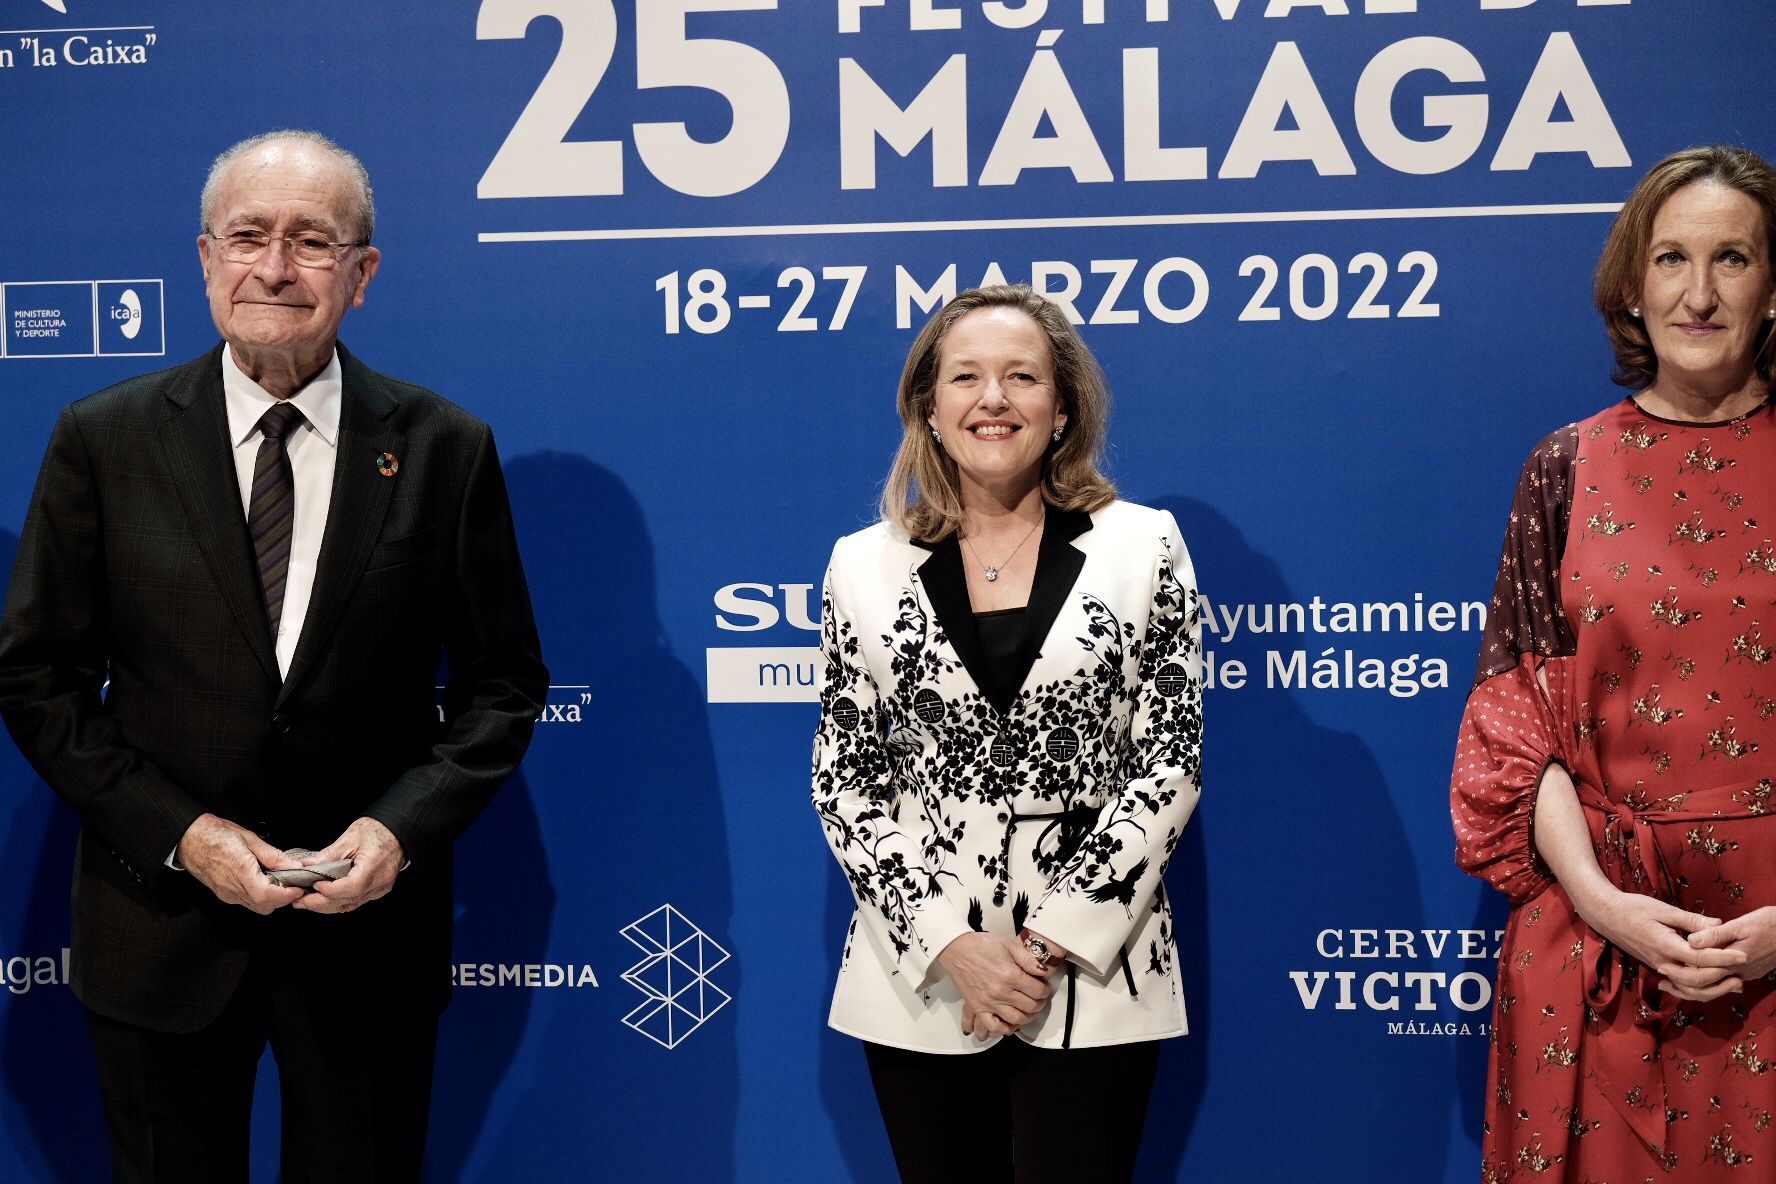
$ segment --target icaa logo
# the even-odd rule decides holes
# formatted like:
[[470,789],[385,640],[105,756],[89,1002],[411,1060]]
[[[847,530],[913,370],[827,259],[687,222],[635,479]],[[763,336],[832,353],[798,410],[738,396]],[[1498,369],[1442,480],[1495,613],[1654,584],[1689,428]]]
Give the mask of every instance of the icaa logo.
[[120,331],[125,339],[134,340],[141,331],[142,319],[142,306],[140,298],[133,288],[124,290],[117,302],[110,310],[112,320],[121,322]]

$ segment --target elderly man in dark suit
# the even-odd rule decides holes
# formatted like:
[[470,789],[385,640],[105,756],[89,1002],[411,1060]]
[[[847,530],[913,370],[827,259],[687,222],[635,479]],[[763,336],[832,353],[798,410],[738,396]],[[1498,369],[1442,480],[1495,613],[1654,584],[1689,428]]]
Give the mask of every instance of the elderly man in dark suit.
[[[451,844],[520,761],[548,689],[499,463],[488,427],[433,393],[374,372],[335,343],[344,312],[361,304],[379,262],[369,181],[357,159],[316,133],[277,132],[238,144],[218,159],[204,188],[199,253],[221,345],[191,363],[120,384],[67,407],[55,427],[29,511],[0,629],[0,709],[21,750],[84,822],[74,871],[73,987],[87,1010],[120,1181],[245,1181],[251,1093],[258,1059],[269,1042],[280,1066],[285,1181],[417,1180],[423,1152],[437,1019],[449,991]],[[348,860],[350,872],[307,888],[277,886],[266,870]],[[449,672],[441,706],[435,691],[442,663]]]

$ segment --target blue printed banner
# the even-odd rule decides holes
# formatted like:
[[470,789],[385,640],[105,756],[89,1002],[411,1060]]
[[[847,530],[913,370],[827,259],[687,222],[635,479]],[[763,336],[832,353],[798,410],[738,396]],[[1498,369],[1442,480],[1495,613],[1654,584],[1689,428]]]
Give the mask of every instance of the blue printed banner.
[[[216,347],[212,303],[335,300],[341,272],[283,265],[202,274],[195,244],[206,170],[233,141],[274,127],[315,127],[362,157],[374,187],[380,269],[344,318],[341,341],[370,367],[436,390],[493,427],[553,687],[524,764],[456,843],[455,995],[441,1025],[427,1179],[493,1184],[609,1179],[890,1183],[897,1177],[858,1041],[826,1026],[855,897],[808,804],[824,574],[834,539],[870,523],[900,432],[895,387],[914,335],[946,298],[979,282],[1030,282],[1077,324],[1113,388],[1109,468],[1122,496],[1174,515],[1199,579],[1207,696],[1202,799],[1166,875],[1190,1034],[1165,1042],[1137,1180],[1469,1184],[1477,1177],[1505,899],[1454,868],[1447,792],[1453,753],[1520,466],[1541,437],[1622,397],[1591,291],[1599,250],[1620,202],[1654,162],[1689,145],[1729,140],[1776,159],[1772,0],[443,0],[421,5],[309,0],[294,25],[281,7],[214,0],[0,0],[0,408],[0,573],[12,567],[49,435],[68,402]],[[0,1047],[0,1182],[86,1181],[109,1172],[84,1012],[68,987],[69,875],[80,820],[0,737]],[[275,1074],[256,1091],[255,1179],[278,1172]],[[158,440],[89,441],[97,463],[161,464]],[[196,552],[164,555],[168,595],[208,586]],[[181,524],[151,522],[131,547],[177,546]],[[165,688],[167,712],[203,712],[189,688]],[[395,444],[402,480],[432,458]],[[211,475],[232,476],[220,430]]]

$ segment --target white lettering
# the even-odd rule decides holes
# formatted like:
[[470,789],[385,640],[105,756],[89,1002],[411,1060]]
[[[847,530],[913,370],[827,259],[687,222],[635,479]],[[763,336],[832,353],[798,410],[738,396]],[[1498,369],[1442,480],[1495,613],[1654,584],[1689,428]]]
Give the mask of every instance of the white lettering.
[[[1470,1012],[1478,1011],[1488,1006],[1492,997],[1492,984],[1485,976],[1473,971],[1467,971],[1456,975],[1450,984],[1450,997],[1457,1007]],[[1471,1001],[1464,999],[1462,988],[1465,984],[1475,989]]]
[[957,295],[957,265],[952,262],[929,289],[921,287],[903,265],[896,265],[896,326],[901,329],[910,328],[912,323],[912,308],[916,305],[922,314],[930,314]]
[[1047,14],[1048,0],[1022,0],[1021,4],[1015,5],[999,0],[987,0],[982,6],[983,13],[991,23],[1003,28],[1016,29],[1029,27],[1042,19]]
[[[772,599],[776,588],[766,584],[741,582],[724,586],[715,593],[716,624],[719,629],[730,631],[753,631],[769,629],[778,623],[780,614]],[[746,595],[749,593],[762,593],[762,599]],[[736,622],[736,618],[743,620],[751,620],[750,624]]]
[[1407,74],[1421,70],[1435,71],[1455,83],[1482,83],[1486,78],[1478,60],[1463,46],[1439,37],[1416,37],[1397,42],[1380,51],[1363,71],[1355,91],[1354,112],[1360,139],[1375,158],[1396,171],[1418,175],[1446,172],[1469,160],[1485,136],[1490,102],[1485,94],[1431,95],[1422,100],[1422,120],[1427,128],[1448,128],[1444,135],[1425,142],[1403,136],[1392,119],[1395,88]]
[[962,16],[959,10],[936,8],[936,0],[911,0],[909,16],[911,29],[915,31],[928,30],[950,30],[962,28]]
[[[1032,264],[1031,288],[1059,307],[1070,323],[1077,325],[1084,323],[1073,302],[1082,289],[1083,281],[1081,274],[1076,266],[1067,261],[1039,261]],[[1056,280],[1060,280],[1059,287],[1053,286]]]
[[841,59],[839,101],[841,181],[842,189],[874,189],[876,185],[875,143],[878,137],[903,158],[929,137],[931,141],[932,185],[937,188],[967,185],[967,120],[957,115],[966,111],[966,54],[952,55],[906,108],[899,108],[852,58]]
[[[1551,34],[1489,167],[1494,171],[1527,170],[1536,156],[1543,153],[1584,152],[1593,167],[1628,167],[1632,162],[1571,35],[1565,31]],[[1571,119],[1557,123],[1553,121],[1555,106],[1563,99]]]
[[1117,309],[1116,303],[1137,266],[1139,261],[1134,259],[1093,260],[1091,264],[1092,274],[1109,274],[1111,278],[1090,319],[1092,325],[1115,324],[1133,324],[1139,322],[1139,311],[1135,309]]
[[[1033,57],[978,180],[981,185],[1014,185],[1026,168],[1066,168],[1078,182],[1111,182],[1113,175],[1055,52],[1040,48]],[[1045,116],[1056,133],[1050,137],[1037,137]]]
[[1290,971],[1289,976],[1295,984],[1305,1010],[1315,1010],[1321,993],[1328,977],[1328,972],[1322,971],[1312,972],[1311,976],[1313,983],[1311,990],[1308,986],[1309,973],[1302,971]]
[[1170,181],[1203,179],[1207,177],[1207,150],[1203,147],[1162,147],[1159,123],[1159,50],[1155,48],[1126,48],[1123,53],[1124,152],[1123,175],[1127,181]]
[[[1351,175],[1357,171],[1296,43],[1284,40],[1276,45],[1218,172],[1220,178],[1255,178],[1262,164],[1273,161],[1305,160],[1312,162],[1319,176]],[[1286,111],[1297,125],[1293,130],[1279,127]]]
[[451,965],[452,982],[459,987],[517,987],[531,989],[600,987],[594,968],[588,964],[563,964],[545,963],[513,964],[465,963]]

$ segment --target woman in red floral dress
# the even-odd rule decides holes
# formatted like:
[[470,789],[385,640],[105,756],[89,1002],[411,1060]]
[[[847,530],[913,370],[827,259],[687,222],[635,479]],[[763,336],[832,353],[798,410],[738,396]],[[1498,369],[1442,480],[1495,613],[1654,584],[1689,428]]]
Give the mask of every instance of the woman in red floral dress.
[[1776,362],[1775,172],[1749,151],[1715,147],[1680,152],[1655,166],[1623,206],[1606,243],[1595,290],[1630,397],[1545,439],[1528,460],[1515,495],[1489,623],[1458,743],[1451,795],[1459,865],[1503,890],[1513,903],[1498,971],[1482,1179],[1610,1184],[1776,1179],[1776,440],[1769,393]]

